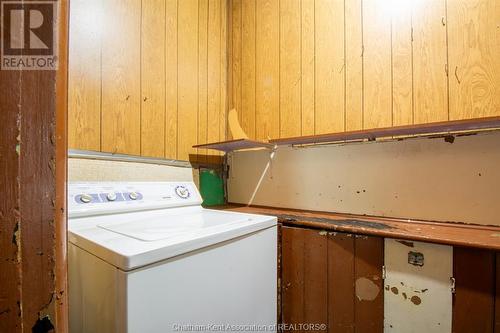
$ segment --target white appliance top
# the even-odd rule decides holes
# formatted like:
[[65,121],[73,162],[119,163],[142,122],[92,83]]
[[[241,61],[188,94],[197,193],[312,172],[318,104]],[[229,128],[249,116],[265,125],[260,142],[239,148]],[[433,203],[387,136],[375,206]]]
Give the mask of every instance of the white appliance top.
[[127,271],[254,232],[277,225],[276,217],[211,210],[201,208],[201,197],[195,185],[190,182],[158,182],[154,183],[136,182],[123,183],[119,182],[91,182],[87,183],[70,183],[68,191],[69,221],[69,241],[121,269]]

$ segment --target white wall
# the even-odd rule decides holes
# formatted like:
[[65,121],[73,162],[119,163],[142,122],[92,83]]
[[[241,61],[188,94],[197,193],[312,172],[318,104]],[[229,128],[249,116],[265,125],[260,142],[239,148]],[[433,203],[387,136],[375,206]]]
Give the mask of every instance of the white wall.
[[[447,143],[441,138],[423,138],[398,141],[301,148],[279,148],[269,170],[256,194],[253,204],[271,206],[394,217],[500,225],[500,132],[469,136],[457,137],[454,143]],[[229,158],[231,172],[228,185],[230,202],[247,204],[269,159],[269,151],[246,151],[233,153]]]

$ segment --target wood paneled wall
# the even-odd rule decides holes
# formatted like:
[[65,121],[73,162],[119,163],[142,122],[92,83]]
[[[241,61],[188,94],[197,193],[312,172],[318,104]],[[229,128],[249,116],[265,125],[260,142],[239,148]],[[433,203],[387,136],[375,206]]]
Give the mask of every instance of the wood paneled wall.
[[251,138],[263,139],[412,124],[500,115],[500,8],[495,0],[234,0],[230,4],[230,44],[231,106],[238,110],[243,128]]
[[190,154],[198,153],[191,145],[226,139],[227,59],[227,0],[71,0],[69,94],[69,144],[70,148],[187,160]]

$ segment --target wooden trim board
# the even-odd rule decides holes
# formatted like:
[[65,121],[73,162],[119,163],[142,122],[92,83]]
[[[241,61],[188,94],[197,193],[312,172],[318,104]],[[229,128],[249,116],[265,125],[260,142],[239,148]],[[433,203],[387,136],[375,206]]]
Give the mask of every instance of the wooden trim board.
[[320,212],[278,208],[257,206],[246,206],[230,204],[219,208],[247,213],[277,216],[282,225],[305,227],[343,232],[392,238],[412,240],[467,247],[500,250],[500,227],[492,226],[483,226],[467,224],[435,222],[431,221],[409,220],[345,214]]

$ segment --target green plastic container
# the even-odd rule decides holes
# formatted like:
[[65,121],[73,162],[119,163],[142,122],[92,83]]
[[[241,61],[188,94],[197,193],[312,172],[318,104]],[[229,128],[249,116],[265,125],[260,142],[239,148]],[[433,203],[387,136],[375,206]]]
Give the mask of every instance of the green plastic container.
[[201,195],[203,199],[203,206],[215,206],[224,204],[224,185],[222,176],[218,172],[214,170],[206,169],[202,169],[200,172],[200,189]]

